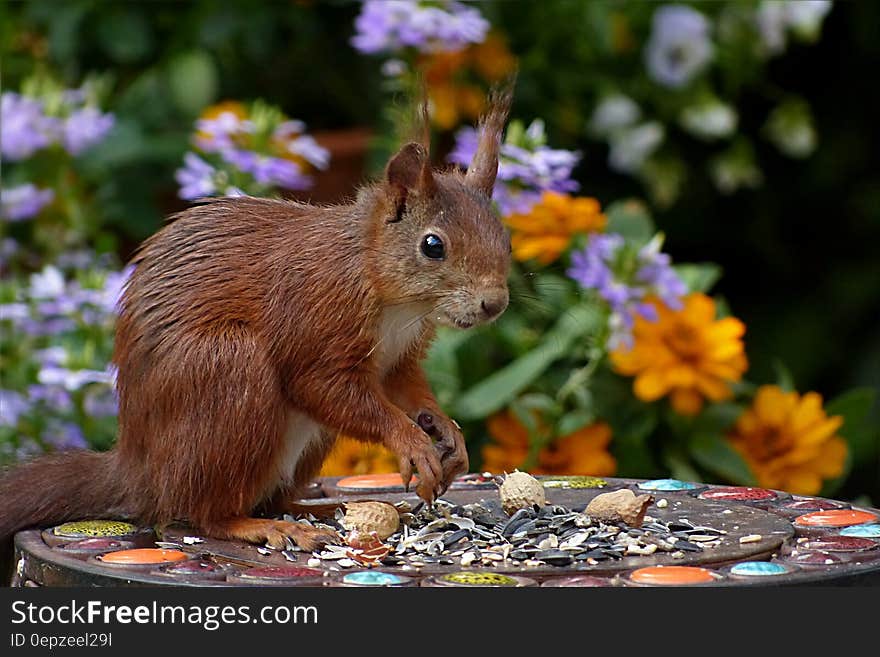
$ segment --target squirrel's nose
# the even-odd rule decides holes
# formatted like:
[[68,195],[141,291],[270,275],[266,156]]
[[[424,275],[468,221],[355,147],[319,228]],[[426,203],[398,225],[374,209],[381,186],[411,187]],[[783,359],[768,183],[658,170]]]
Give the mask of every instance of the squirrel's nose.
[[508,295],[507,290],[498,290],[500,291],[484,294],[481,303],[481,309],[488,318],[494,318],[503,312],[507,306],[508,302]]

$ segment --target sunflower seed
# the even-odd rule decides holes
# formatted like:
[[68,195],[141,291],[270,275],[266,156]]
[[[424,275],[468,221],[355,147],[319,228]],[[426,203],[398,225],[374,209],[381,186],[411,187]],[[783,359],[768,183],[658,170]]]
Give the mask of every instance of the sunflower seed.
[[549,549],[537,553],[536,559],[555,566],[564,566],[568,565],[573,561],[573,557],[565,551]]
[[548,534],[544,539],[539,541],[537,545],[539,549],[544,550],[549,550],[557,548],[559,544],[558,537],[553,534]]

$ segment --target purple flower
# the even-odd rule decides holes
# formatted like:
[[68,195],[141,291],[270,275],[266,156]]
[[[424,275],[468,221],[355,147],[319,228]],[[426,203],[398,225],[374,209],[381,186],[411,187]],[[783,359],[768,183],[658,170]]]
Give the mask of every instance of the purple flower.
[[573,252],[567,274],[584,288],[595,292],[610,308],[609,324],[610,334],[608,345],[611,349],[632,345],[631,331],[637,314],[649,321],[657,321],[657,311],[645,300],[649,295],[656,296],[671,309],[679,309],[682,305],[681,297],[687,292],[687,288],[672,268],[669,256],[660,252],[661,238],[656,238],[634,253],[620,235],[613,234],[591,235],[587,245],[583,250]]
[[95,253],[91,250],[87,249],[80,249],[78,250],[67,251],[58,255],[55,261],[56,266],[62,269],[69,270],[84,270],[92,267],[96,259]]
[[96,418],[117,416],[118,410],[118,398],[115,389],[111,386],[93,386],[86,394],[83,403],[85,412],[90,416]]
[[[223,111],[214,118],[197,120],[195,143],[197,152],[211,155],[206,161],[191,151],[184,156],[184,167],[175,172],[176,178],[181,187],[178,195],[186,200],[221,194],[228,196],[242,196],[250,192],[265,193],[270,186],[294,190],[308,189],[314,182],[306,173],[306,163],[322,169],[329,165],[330,153],[304,132],[306,126],[302,121],[285,119],[279,110],[257,102],[247,111],[255,120],[243,119],[233,111]],[[247,174],[243,190],[231,182],[239,182],[243,177],[239,173]],[[288,152],[297,158],[276,157],[279,150]]]
[[28,397],[32,403],[42,403],[49,407],[51,410],[63,413],[71,412],[73,405],[70,393],[64,387],[53,385],[49,385],[33,384],[28,387]]
[[61,422],[56,420],[51,422],[40,438],[45,442],[56,450],[77,449],[85,448],[88,446],[81,428],[76,424],[69,422]]
[[29,437],[18,437],[18,446],[13,448],[13,446],[5,442],[0,448],[5,456],[14,456],[15,460],[22,461],[39,454],[44,451],[36,441]]
[[19,417],[29,411],[31,406],[29,402],[19,392],[8,390],[0,389],[0,426],[14,427],[17,425]]
[[581,251],[574,251],[571,255],[571,266],[566,273],[586,289],[595,289],[599,295],[615,309],[622,308],[630,296],[628,288],[616,280],[612,268],[618,251],[624,244],[623,238],[616,234],[591,235],[586,248]]
[[385,51],[396,51],[406,47],[413,47],[423,52],[451,51],[460,49],[471,43],[482,43],[490,26],[477,9],[449,0],[429,3],[416,0],[365,0],[355,23],[357,33],[351,40],[352,45],[363,53],[375,53]]
[[53,201],[55,195],[53,189],[41,189],[30,183],[0,190],[0,214],[2,218],[13,222],[28,219],[38,214],[45,206]]
[[39,363],[42,365],[63,365],[67,360],[68,356],[67,352],[63,347],[57,346],[54,346],[36,351],[34,355]]
[[665,5],[656,10],[653,15],[652,32],[645,50],[645,58],[647,70],[650,77],[663,86],[674,88],[683,87],[708,64],[713,55],[713,45],[709,37],[710,24],[703,14],[689,7],[681,5]]
[[313,180],[308,176],[304,175],[299,165],[295,162],[281,158],[266,156],[259,156],[252,172],[256,181],[263,184],[273,185],[292,190],[308,189],[311,185]]
[[88,106],[74,111],[64,122],[63,137],[64,146],[69,153],[76,156],[102,140],[112,128],[115,122],[115,116],[110,113],[103,113],[95,107]]
[[196,138],[196,144],[203,152],[217,152],[235,147],[234,137],[254,131],[254,125],[251,121],[242,119],[231,111],[223,111],[214,119],[199,119],[196,124],[199,133]]
[[118,312],[119,306],[125,286],[130,278],[134,271],[134,265],[127,265],[121,272],[109,272],[105,280],[104,288],[101,292],[100,304],[104,311],[108,313],[114,313]]
[[184,167],[176,171],[175,179],[182,186],[178,193],[179,197],[186,200],[191,200],[213,195],[217,190],[214,180],[215,170],[212,166],[193,153],[189,152],[184,155]]
[[[521,144],[506,142],[501,146],[497,179],[493,196],[501,214],[505,216],[515,213],[527,213],[540,199],[542,192],[548,190],[565,193],[579,190],[579,184],[571,178],[572,171],[580,159],[580,152],[549,148],[545,144],[543,122],[535,120],[525,132]],[[476,152],[478,141],[478,134],[474,128],[464,127],[457,132],[455,145],[448,157],[450,161],[465,167],[469,166]]]
[[31,318],[19,323],[16,327],[28,335],[35,336],[49,336],[61,334],[76,329],[76,322],[71,319],[67,318],[35,319]]
[[0,320],[12,321],[14,322],[26,319],[30,317],[30,309],[26,304],[14,302],[15,303],[0,304]]
[[672,268],[670,255],[660,252],[661,241],[655,238],[640,250],[637,257],[637,269],[634,279],[637,284],[643,286],[653,294],[659,297],[664,304],[671,309],[678,310],[683,307],[682,298],[688,291],[685,284]]
[[43,112],[43,105],[41,101],[12,92],[5,92],[0,97],[0,151],[5,159],[16,161],[27,158],[37,151],[50,145],[56,140],[59,127],[58,119],[46,116]]
[[238,169],[253,176],[256,182],[265,185],[273,185],[293,190],[306,189],[311,185],[312,179],[308,176],[304,175],[299,165],[293,161],[261,154],[251,151],[240,149],[229,149],[222,152],[224,160]]
[[54,365],[44,365],[38,373],[38,381],[45,385],[60,385],[70,391],[77,390],[88,384],[95,383],[112,384],[113,376],[112,372],[87,369],[72,370]]
[[0,241],[0,267],[5,267],[9,262],[20,250],[20,246],[17,241],[12,238],[5,238]]
[[316,140],[312,137],[307,135],[302,135],[288,143],[287,150],[292,154],[297,155],[303,158],[312,165],[319,169],[326,169],[329,164],[330,158],[330,154],[328,150],[318,144]]

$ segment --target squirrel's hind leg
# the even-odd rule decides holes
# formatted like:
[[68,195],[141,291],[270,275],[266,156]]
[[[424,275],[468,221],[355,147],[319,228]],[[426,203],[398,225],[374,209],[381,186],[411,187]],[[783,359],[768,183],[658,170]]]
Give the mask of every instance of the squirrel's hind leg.
[[321,549],[325,545],[339,542],[339,537],[335,532],[310,526],[303,523],[264,519],[242,517],[213,522],[201,528],[210,537],[226,540],[240,540],[258,544],[267,543],[273,547],[281,549],[286,548],[287,538],[291,539],[302,549],[309,552]]

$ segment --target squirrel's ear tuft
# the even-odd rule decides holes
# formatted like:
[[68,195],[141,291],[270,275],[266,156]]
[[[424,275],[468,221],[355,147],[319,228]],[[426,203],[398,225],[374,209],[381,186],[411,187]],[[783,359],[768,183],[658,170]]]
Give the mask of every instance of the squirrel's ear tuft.
[[415,191],[422,193],[430,193],[434,187],[434,180],[428,155],[424,146],[415,142],[410,142],[403,146],[390,160],[386,168],[386,178],[389,185],[405,197],[408,192]]
[[509,114],[512,101],[515,82],[515,76],[511,76],[502,86],[494,88],[490,95],[488,109],[481,119],[478,129],[479,137],[477,150],[466,174],[465,181],[469,186],[482,192],[491,198],[498,170],[499,163],[498,159],[503,130]]

